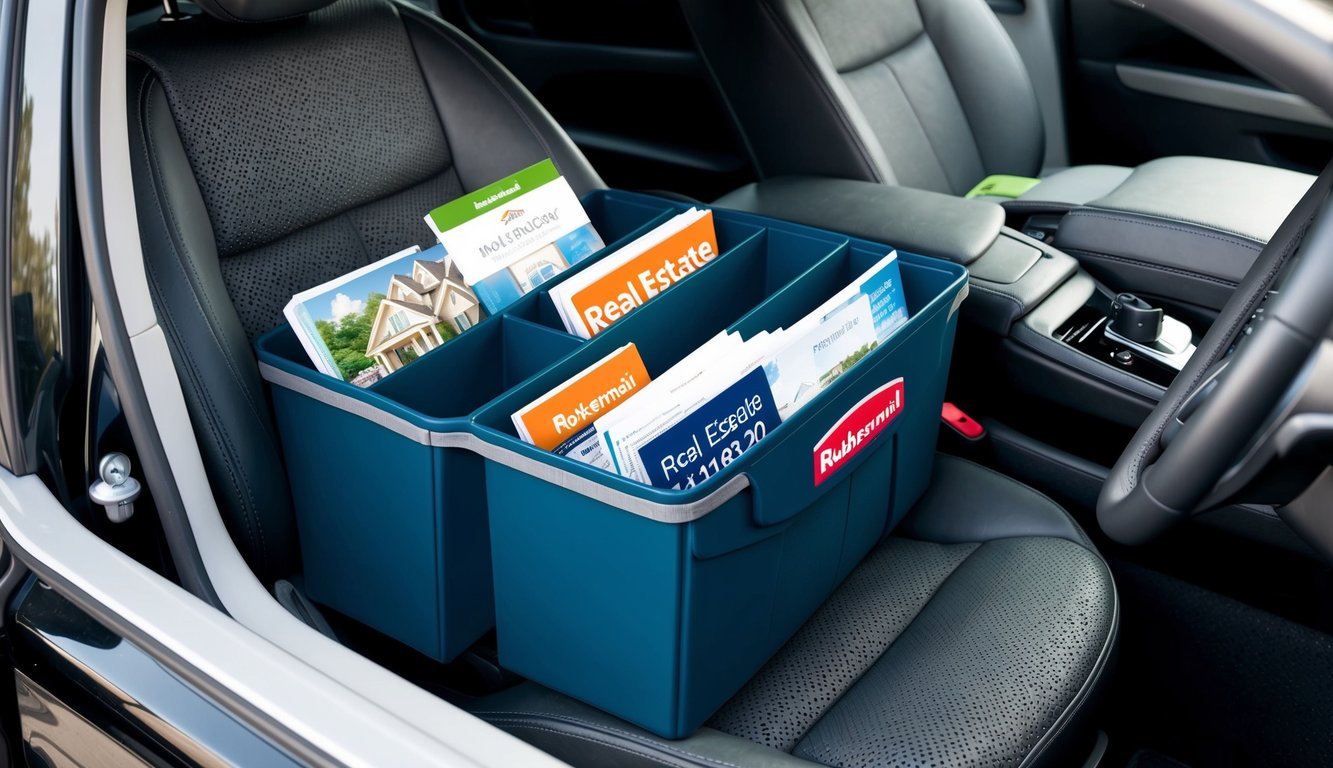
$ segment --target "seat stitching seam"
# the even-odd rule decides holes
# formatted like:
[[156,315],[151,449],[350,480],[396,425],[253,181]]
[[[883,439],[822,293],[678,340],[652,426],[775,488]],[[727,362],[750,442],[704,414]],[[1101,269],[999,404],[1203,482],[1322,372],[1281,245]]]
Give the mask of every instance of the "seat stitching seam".
[[874,56],[865,62],[844,70],[835,68],[836,72],[841,75],[846,75],[856,73],[881,63],[910,47],[927,34],[923,29],[915,34],[900,46],[896,48]]
[[1003,207],[1010,210],[1019,211],[1025,209],[1059,211],[1069,213],[1081,207],[1079,204],[1048,200],[1039,200],[1009,199],[998,203]]
[[976,282],[977,278],[970,282],[970,286],[974,289],[1006,299],[1014,303],[1021,311],[1025,309],[1025,303],[1018,297],[1002,290],[986,286]]
[[1227,235],[1262,245],[1263,240],[1239,230],[1185,216],[1177,216],[1166,213],[1161,213],[1146,209],[1124,208],[1115,208],[1110,206],[1104,197],[1090,203],[1088,207],[1094,210],[1107,210],[1132,215],[1168,221],[1176,221],[1206,228]]
[[309,12],[299,12],[287,15],[260,20],[248,19],[234,15],[219,2],[210,2],[200,3],[214,14],[224,16],[226,21],[254,26],[254,25],[289,20],[308,15]]
[[[902,80],[889,62],[889,57],[885,57],[878,62],[883,65],[893,79],[908,105],[916,122],[920,127],[943,179],[951,191],[954,187],[954,181],[950,176],[948,170],[944,167],[941,154],[923,120],[921,114],[904,85]],[[975,144],[975,137],[972,138]]]
[[[769,21],[785,41],[798,61],[838,119],[857,152],[865,168],[877,183],[886,183],[871,159],[862,138],[852,125],[849,117],[827,82],[823,79],[813,61],[806,55],[804,50],[793,40],[791,31],[777,17],[768,0],[762,0],[759,4]],[[809,11],[802,0],[802,7],[809,18]]]
[[1065,248],[1066,252],[1098,259],[1103,259],[1146,268],[1154,270],[1214,283],[1220,286],[1234,289],[1238,284],[1237,282],[1191,270],[1183,268],[1157,264],[1144,260],[1137,259],[1081,248]]
[[1071,219],[1077,217],[1096,218],[1118,223],[1166,230],[1215,240],[1246,248],[1257,252],[1262,249],[1263,244],[1253,239],[1225,232],[1209,225],[1181,219],[1180,223],[1191,224],[1213,230],[1201,232],[1180,226],[1172,226],[1168,220],[1148,221],[1131,216],[1119,215],[1100,209],[1085,207],[1069,212],[1066,217]]
[[346,212],[337,217],[340,223],[349,230],[351,235],[362,249],[363,255],[363,264],[369,264],[373,256],[363,238],[360,230],[350,212]]
[[[1070,513],[1061,505],[1056,502],[1043,492],[1026,484],[1018,483],[1021,487],[1035,496],[1073,525],[1074,531],[1080,538],[1080,542],[1072,542],[1082,544],[1084,548],[1092,551],[1100,557],[1094,548],[1091,541]],[[1017,482],[1006,475],[991,468],[973,461],[959,457],[954,457],[956,460],[967,464],[1010,482]]]
[[[150,129],[151,101],[144,99],[145,94],[155,73],[151,69],[143,75],[137,99],[145,118],[142,130],[145,140],[143,154],[151,175],[149,188],[158,204],[157,209],[164,225],[168,224],[167,207],[157,189],[158,172],[154,154],[151,149],[154,143]],[[221,436],[219,447],[223,448],[231,459],[223,464],[237,499],[254,507],[253,498],[249,496],[248,489],[243,491],[234,470],[237,456],[226,434],[226,425],[221,422],[210,398],[201,398],[204,402],[204,413],[214,434]],[[257,516],[247,513],[242,518],[252,545],[258,542],[261,561],[266,563],[267,559],[262,529],[254,530],[258,523]],[[185,354],[184,358],[196,389],[203,385],[204,379],[191,356]],[[162,308],[167,317],[169,332],[181,343],[179,328],[171,307],[164,302]],[[147,271],[161,295],[161,283],[156,265],[150,260],[145,260]],[[169,236],[172,228],[167,228]]]
[[[457,168],[454,158],[454,150],[449,140],[448,134],[445,128],[443,111],[438,103],[434,92],[424,78],[424,68],[417,47],[410,30],[403,24],[404,35],[412,52],[413,58],[423,76],[423,83],[428,97],[436,114],[440,129],[441,138],[449,154],[450,161],[449,166],[445,171]],[[399,12],[399,21],[401,25],[405,18]]]

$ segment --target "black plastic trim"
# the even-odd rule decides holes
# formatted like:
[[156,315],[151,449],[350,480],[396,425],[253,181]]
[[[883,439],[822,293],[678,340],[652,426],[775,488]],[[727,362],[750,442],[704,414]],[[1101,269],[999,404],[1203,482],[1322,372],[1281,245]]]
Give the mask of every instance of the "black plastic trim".
[[[1155,402],[1146,395],[1129,391],[1089,372],[1073,367],[1049,354],[1038,351],[1013,338],[1002,339],[1006,376],[1027,393],[1048,398],[1067,407],[1083,412],[1089,411],[1091,404],[1095,404],[1095,414],[1124,426],[1135,427],[1151,412]],[[1071,359],[1084,358],[1091,364],[1101,364],[1073,350],[1067,350]],[[1060,343],[1050,340],[1054,351]]]

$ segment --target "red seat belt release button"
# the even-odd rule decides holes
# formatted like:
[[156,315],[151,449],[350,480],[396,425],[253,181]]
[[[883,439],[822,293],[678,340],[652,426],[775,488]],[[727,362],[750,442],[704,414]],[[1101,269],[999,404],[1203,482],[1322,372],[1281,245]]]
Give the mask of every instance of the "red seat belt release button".
[[985,436],[985,428],[980,423],[973,419],[952,403],[947,401],[943,403],[941,417],[944,423],[966,439],[971,440],[977,440]]

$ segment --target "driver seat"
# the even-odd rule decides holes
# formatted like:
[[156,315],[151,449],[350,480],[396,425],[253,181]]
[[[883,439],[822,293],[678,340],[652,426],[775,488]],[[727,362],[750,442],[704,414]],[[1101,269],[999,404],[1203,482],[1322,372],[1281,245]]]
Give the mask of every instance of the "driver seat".
[[[268,585],[300,574],[290,497],[251,343],[282,320],[282,306],[293,293],[432,237],[420,216],[429,207],[549,155],[579,193],[600,186],[601,180],[555,122],[501,66],[457,30],[414,8],[385,0],[199,0],[207,15],[184,22],[152,22],[130,33],[127,93],[136,206],[154,305],[166,334],[213,489],[230,533],[257,576]],[[898,529],[861,564],[823,607],[709,724],[687,740],[667,741],[531,683],[464,704],[477,715],[577,765],[1006,765],[1059,764],[1088,753],[1093,698],[1114,650],[1119,608],[1110,572],[1090,542],[1061,508],[1030,489],[975,464],[940,456],[932,488]]]

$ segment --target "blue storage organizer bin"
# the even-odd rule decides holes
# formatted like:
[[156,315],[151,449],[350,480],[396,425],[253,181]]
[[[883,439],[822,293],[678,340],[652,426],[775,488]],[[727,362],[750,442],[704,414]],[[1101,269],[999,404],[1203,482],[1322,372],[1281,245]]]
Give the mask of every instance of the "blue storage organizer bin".
[[[911,318],[895,335],[727,468],[692,490],[653,489],[527,445],[515,436],[510,414],[625,342],[635,341],[650,373],[656,375],[727,327],[748,335],[794,322],[886,254],[889,247],[762,217],[716,209],[720,257],[706,267],[587,342],[566,333],[545,290],[539,290],[365,391],[315,372],[288,328],[260,339],[261,372],[270,381],[298,516],[308,590],[313,598],[439,659],[451,659],[495,623],[503,666],[670,738],[688,735],[741,686],[802,623],[920,495],[928,481],[959,301],[965,293],[966,270],[949,262],[900,253],[903,284]],[[847,463],[819,485],[812,483],[814,449],[863,399],[901,377],[903,409]],[[610,250],[689,206],[634,193],[600,190],[583,201]],[[390,478],[396,492],[388,495],[335,482],[348,466],[360,477]]]
[[[460,447],[470,428],[469,415],[485,403],[580,345],[581,340],[524,318],[539,318],[538,295],[530,294],[501,314],[490,318],[365,390],[317,372],[289,327],[283,326],[257,340],[261,374],[269,383],[297,518],[306,589],[311,598],[440,661],[451,660],[494,626],[494,618],[483,465],[479,455]],[[598,195],[584,200],[586,210],[610,250],[658,225],[676,211],[669,204],[646,196]]]
[[[718,261],[586,343],[566,359],[497,399],[474,417],[486,460],[500,663],[508,669],[670,738],[687,736],[741,687],[811,614],[923,492],[929,479],[959,301],[964,295],[966,271],[958,265],[908,254],[899,255],[910,320],[902,329],[727,468],[690,490],[655,489],[529,446],[516,437],[509,414],[624,343],[635,342],[650,374],[656,375],[724,328],[745,335],[794,323],[884,256],[888,247],[717,210],[718,221],[764,226],[754,236],[728,249]],[[904,396],[902,411],[848,462],[820,484],[814,484],[815,447],[869,396],[900,379]]]

